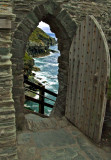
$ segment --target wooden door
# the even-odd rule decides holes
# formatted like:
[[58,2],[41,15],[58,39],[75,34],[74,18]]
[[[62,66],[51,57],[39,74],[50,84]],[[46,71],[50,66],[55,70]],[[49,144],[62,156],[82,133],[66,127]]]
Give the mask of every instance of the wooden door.
[[101,138],[102,129],[104,120],[106,105],[106,101],[107,87],[109,78],[110,70],[110,66],[109,51],[106,39],[101,27],[93,16],[87,16],[85,21],[83,21],[77,31],[75,36],[74,36],[69,55],[69,74],[66,105],[66,112],[65,114],[67,118],[85,134],[92,139],[97,142],[99,142]]

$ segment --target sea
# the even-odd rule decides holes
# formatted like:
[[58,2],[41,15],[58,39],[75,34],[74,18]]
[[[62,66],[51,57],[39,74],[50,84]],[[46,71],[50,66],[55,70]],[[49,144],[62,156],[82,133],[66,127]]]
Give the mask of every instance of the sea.
[[[56,51],[54,52],[50,52],[50,55],[43,57],[38,58],[34,58],[34,65],[40,68],[40,71],[37,72],[33,71],[33,72],[35,75],[35,79],[37,80],[45,86],[45,88],[49,90],[55,92],[53,93],[58,93],[58,86],[59,88],[58,79],[58,58],[60,55],[60,51],[58,49],[58,44],[57,44],[53,46],[50,46],[49,50],[50,49]],[[38,112],[39,110],[39,105],[37,103],[29,101],[26,101],[25,104],[25,106],[31,108],[34,112]],[[45,93],[45,97],[47,97],[53,100],[55,101],[52,101],[48,99],[45,99],[45,103],[46,102],[50,104],[54,105],[54,104],[56,100],[56,98],[50,95]],[[52,110],[52,109],[46,106],[45,107],[45,114],[49,116]],[[49,33],[47,34],[51,36],[51,37],[56,38],[54,33]],[[34,98],[38,99],[39,97],[37,94]]]

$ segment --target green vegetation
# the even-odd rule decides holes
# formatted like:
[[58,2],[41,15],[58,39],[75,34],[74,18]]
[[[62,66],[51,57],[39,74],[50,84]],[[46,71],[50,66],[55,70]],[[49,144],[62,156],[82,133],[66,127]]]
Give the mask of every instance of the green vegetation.
[[32,42],[37,43],[38,46],[42,46],[54,44],[52,43],[56,42],[54,38],[52,38],[46,34],[43,30],[37,27],[32,33],[30,37],[29,36],[29,41]]
[[56,38],[53,38],[48,35],[41,29],[37,27],[32,33],[29,38],[29,41],[27,45],[27,52],[30,53],[28,54],[33,56],[31,57],[37,57],[35,58],[40,57],[46,56],[50,54],[49,46],[52,45],[56,44],[57,43],[55,39]]
[[[49,45],[51,45],[57,42],[56,41],[54,38],[52,38],[46,34],[43,30],[37,27],[32,33],[30,37],[29,36],[29,41],[27,51],[25,54],[24,61],[24,73],[29,79],[29,76],[33,76],[34,77],[32,74],[32,70],[36,71],[40,71],[41,70],[37,67],[32,66],[34,65],[34,61],[32,57],[38,57],[45,56],[49,54],[50,54],[49,48],[48,50]],[[31,78],[32,80],[34,79],[32,78]]]
[[34,62],[34,61],[32,57],[28,55],[28,53],[26,51],[24,58],[24,73],[28,78],[29,74],[30,76],[33,68]]

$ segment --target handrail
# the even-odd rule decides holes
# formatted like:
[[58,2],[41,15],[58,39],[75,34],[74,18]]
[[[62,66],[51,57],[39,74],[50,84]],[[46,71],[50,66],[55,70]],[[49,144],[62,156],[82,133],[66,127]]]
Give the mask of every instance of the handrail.
[[51,108],[53,108],[53,105],[49,104],[45,102],[44,103],[39,100],[26,95],[25,94],[25,98],[28,100],[30,100],[37,103],[46,105],[47,106]]
[[25,90],[27,90],[40,96],[45,98],[46,99],[47,99],[51,101],[55,102],[55,101],[51,99],[40,94],[35,92],[32,90],[26,87],[25,86]]
[[53,96],[57,97],[57,94],[53,92],[48,90],[48,89],[43,88],[43,86],[40,86],[36,84],[31,82],[28,80],[24,80],[24,84],[25,83],[32,86],[36,89],[45,90],[43,91]]
[[[28,80],[24,80],[24,83],[29,85],[29,86],[33,88],[29,89],[27,86],[25,89],[38,95],[39,95],[39,99],[36,99],[32,97],[25,95],[25,97],[26,99],[34,102],[39,104],[39,112],[40,114],[44,114],[44,107],[46,106],[52,108],[53,108],[53,105],[50,104],[45,102],[45,98],[46,99],[56,102],[55,101],[47,97],[45,97],[45,93],[47,93],[55,97],[57,97],[57,94],[53,92],[48,90],[49,89],[45,89],[45,86],[41,86],[34,83]],[[39,94],[35,92],[35,89],[38,89],[39,93]]]

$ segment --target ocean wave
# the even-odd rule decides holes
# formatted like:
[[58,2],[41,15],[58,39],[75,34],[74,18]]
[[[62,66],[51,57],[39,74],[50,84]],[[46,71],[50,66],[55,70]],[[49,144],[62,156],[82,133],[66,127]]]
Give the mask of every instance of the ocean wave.
[[39,94],[38,96],[39,92],[38,91],[38,94],[33,98],[38,99],[39,99]]
[[[35,74],[35,79],[37,80],[44,85],[45,85],[45,88],[56,93],[58,93],[58,80],[57,76],[58,72],[58,62],[57,60],[59,55],[60,55],[59,53],[55,53],[51,52],[51,54],[45,57],[35,58],[34,59],[35,66],[39,67],[40,69],[40,71],[38,72],[33,71],[31,72]],[[39,110],[38,105],[35,105],[37,104],[33,102],[33,104],[28,104],[33,107],[30,107],[37,112]],[[45,107],[45,114],[50,115],[52,109],[48,108],[50,107]],[[50,97],[48,98],[54,99],[55,102],[56,98],[52,96],[51,95],[46,93],[45,96]],[[57,50],[57,46],[53,46],[49,49],[56,50]],[[51,102],[49,102],[46,98],[45,101],[53,105],[55,103],[50,101]],[[39,95],[36,95],[35,98],[39,99]]]

